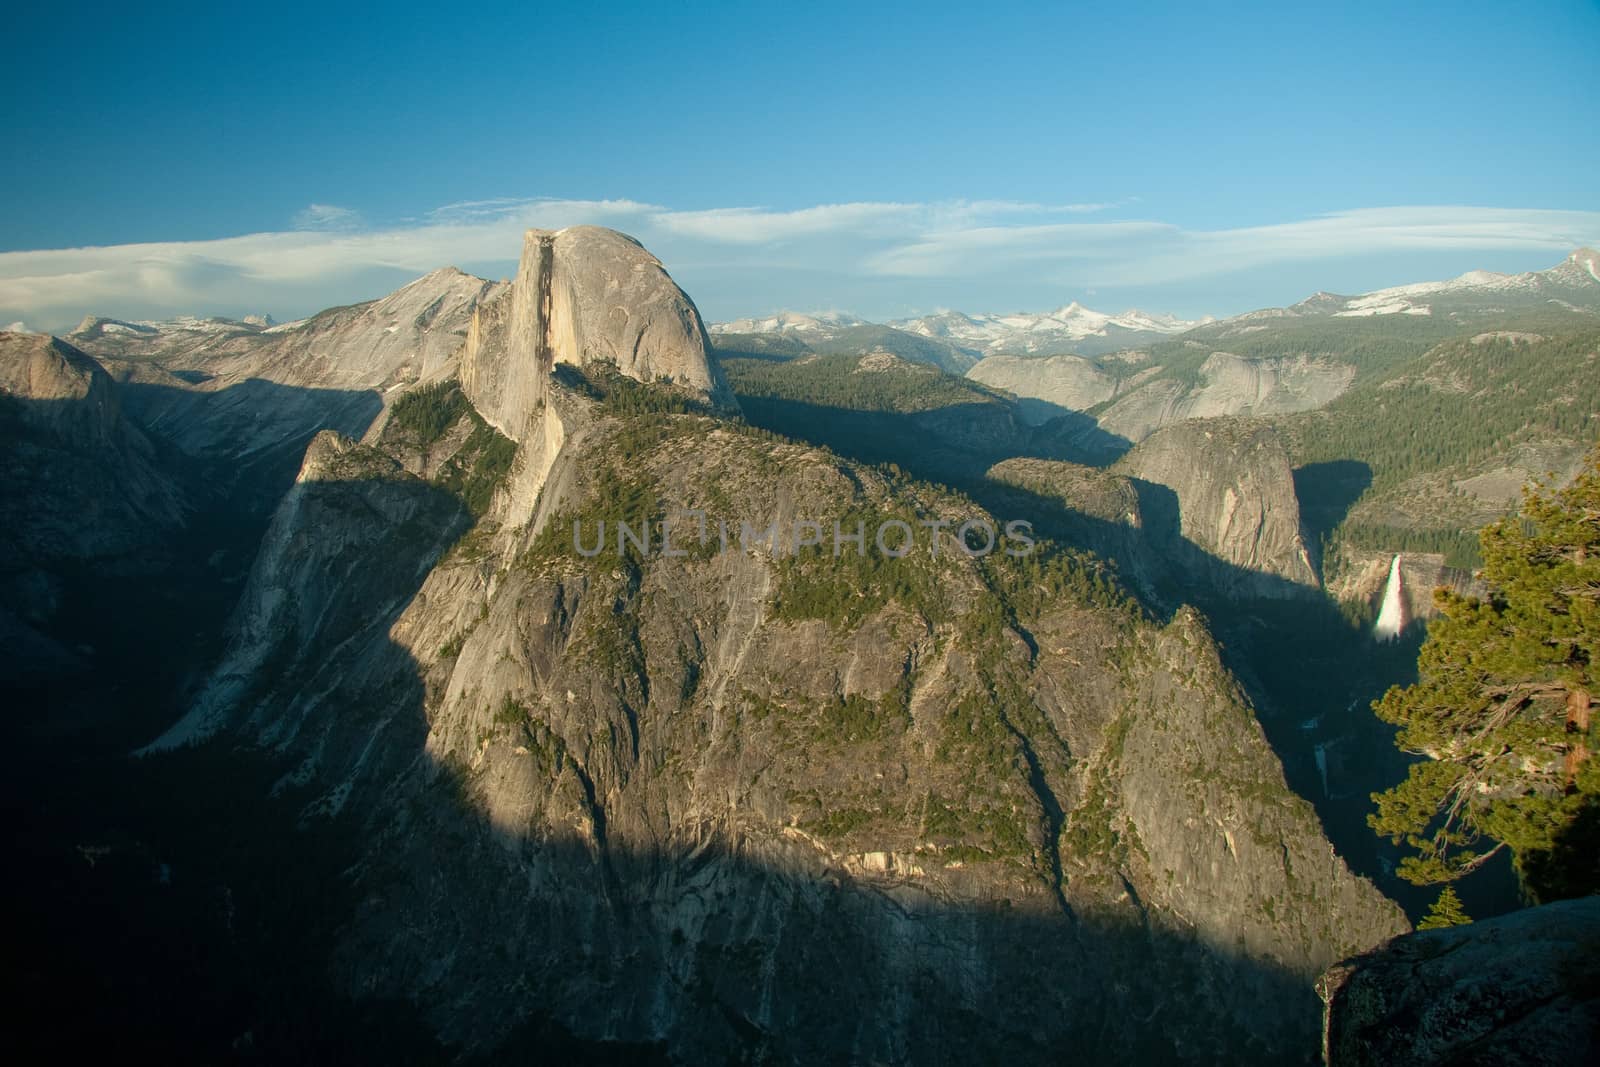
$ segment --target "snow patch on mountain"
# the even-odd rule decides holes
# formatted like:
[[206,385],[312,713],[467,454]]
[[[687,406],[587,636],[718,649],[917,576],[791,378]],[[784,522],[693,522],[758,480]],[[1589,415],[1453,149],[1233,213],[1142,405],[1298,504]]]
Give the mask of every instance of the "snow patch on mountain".
[[1558,293],[1569,293],[1575,290],[1592,297],[1600,295],[1593,292],[1594,285],[1600,282],[1600,253],[1581,247],[1560,264],[1547,270],[1510,274],[1481,270],[1470,271],[1449,280],[1408,284],[1374,291],[1347,300],[1343,309],[1333,313],[1337,318],[1389,314],[1426,315],[1432,310],[1426,298],[1501,296],[1554,299]]
[[712,324],[708,330],[713,334],[773,334],[826,335],[837,329],[867,324],[866,320],[845,312],[830,310],[808,313],[783,311],[764,317],[748,317],[724,323]]
[[1115,315],[1092,310],[1075,301],[1062,308],[1040,314],[1017,313],[971,315],[956,311],[944,311],[928,316],[891,322],[893,327],[912,333],[972,346],[990,353],[1000,351],[1037,352],[1091,338],[1109,339],[1129,334],[1171,335],[1213,321],[1210,317],[1199,320],[1183,320],[1167,315],[1155,315],[1132,309]]

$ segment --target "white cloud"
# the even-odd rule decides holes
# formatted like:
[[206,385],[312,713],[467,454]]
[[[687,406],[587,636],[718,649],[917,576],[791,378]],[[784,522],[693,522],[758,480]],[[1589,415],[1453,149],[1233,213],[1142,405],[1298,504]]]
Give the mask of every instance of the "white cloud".
[[393,225],[373,227],[348,208],[314,204],[301,215],[314,227],[207,240],[0,253],[0,322],[18,319],[58,329],[90,312],[128,318],[265,311],[290,319],[327,306],[380,296],[409,278],[449,264],[503,276],[514,269],[524,228],[599,223],[629,232],[657,254],[712,317],[735,317],[765,308],[828,305],[871,313],[864,300],[898,308],[967,302],[968,309],[1038,299],[1070,289],[1187,285],[1285,264],[1404,253],[1461,253],[1462,269],[1493,264],[1477,254],[1568,250],[1581,244],[1600,244],[1600,212],[1444,206],[1362,209],[1256,227],[1198,230],[1155,219],[1116,217],[1129,202],[1055,205],[1015,201],[853,202],[784,210],[750,207],[679,210],[639,201],[498,198],[450,204]]
[[844,203],[818,206],[799,210],[776,212],[761,208],[726,208],[697,211],[662,211],[653,215],[649,221],[672,234],[718,243],[760,244],[827,235],[841,232],[889,234],[904,231],[905,226],[924,214],[925,210],[921,205],[892,203]]
[[1546,250],[1564,252],[1600,239],[1600,212],[1441,206],[1417,206],[1354,210],[1286,223],[1228,230],[1185,232],[1172,245],[1119,262],[1101,278],[1106,284],[1154,283],[1176,281],[1273,264],[1395,252],[1432,252],[1456,250]]
[[1181,232],[1176,227],[1151,221],[1000,226],[971,226],[927,234],[915,241],[890,247],[867,258],[863,264],[870,273],[910,277],[960,277],[1006,269],[1010,264],[1114,259],[1159,236],[1172,236]]
[[334,230],[353,229],[361,224],[360,214],[352,209],[334,205],[313,203],[296,214],[293,220],[294,228],[298,230]]

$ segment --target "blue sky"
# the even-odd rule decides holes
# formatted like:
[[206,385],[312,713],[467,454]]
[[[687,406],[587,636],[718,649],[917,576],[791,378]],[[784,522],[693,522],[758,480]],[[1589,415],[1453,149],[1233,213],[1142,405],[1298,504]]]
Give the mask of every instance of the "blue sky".
[[90,310],[119,315],[269,311],[281,318],[377,294],[445,262],[497,276],[511,270],[522,225],[603,222],[636,233],[715,320],[785,308],[843,308],[882,318],[951,305],[969,310],[1045,309],[1078,298],[1094,307],[1219,314],[1293,301],[1318,288],[1353,291],[1469,270],[1548,267],[1578,243],[1600,243],[1600,4],[1572,3],[1264,6],[1220,5],[878,5],[869,13],[843,5],[503,5],[498,8],[272,6],[241,14],[208,4],[14,12],[0,93],[12,164],[0,172],[0,317],[53,328]]

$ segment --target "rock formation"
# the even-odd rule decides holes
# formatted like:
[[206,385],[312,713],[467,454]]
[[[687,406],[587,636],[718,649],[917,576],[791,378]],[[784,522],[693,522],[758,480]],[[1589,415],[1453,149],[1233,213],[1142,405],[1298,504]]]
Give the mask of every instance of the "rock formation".
[[1198,418],[1284,414],[1321,408],[1349,389],[1357,370],[1349,363],[1303,355],[1262,358],[1245,358],[1220,351],[1211,353],[1200,366],[1194,380],[1162,376],[1162,365],[1153,363],[1130,374],[1115,375],[1096,361],[1070,354],[1041,357],[995,355],[987,357],[966,373],[971,378],[1018,395],[1031,418],[1040,421],[1064,410],[1081,411],[1096,409],[1101,431],[1137,443],[1163,427]]
[[507,288],[448,267],[429,274],[376,301],[324,311],[305,320],[271,327],[218,320],[180,320],[172,323],[126,324],[89,318],[70,337],[103,362],[124,385],[131,416],[189,456],[225,460],[224,478],[267,462],[278,474],[272,480],[276,494],[283,492],[313,434],[325,428],[360,437],[400,387],[444,374],[461,347],[475,308]]
[[1215,585],[1224,592],[1283,597],[1318,587],[1318,579],[1303,537],[1292,471],[1282,442],[1270,427],[1245,420],[1219,419],[1168,427],[1145,440],[1116,464],[1114,470],[1140,480],[1146,486],[1145,523],[1158,529],[1175,527],[1181,538],[1212,559],[1208,565]]
[[517,275],[507,294],[474,312],[460,369],[462,389],[486,420],[514,440],[521,440],[543,401],[551,370],[557,362],[582,367],[605,362],[636,381],[670,383],[718,404],[731,404],[731,397],[717,372],[698,310],[650,253],[626,235],[598,227],[580,226],[557,231],[528,230]]
[[1324,1054],[1328,1067],[1467,1064],[1550,1065],[1593,1063],[1600,1059],[1600,896],[1535,907],[1470,925],[1412,933],[1331,969],[1318,983],[1325,1001]]
[[1313,410],[1328,404],[1348,389],[1357,372],[1352,364],[1302,355],[1265,359],[1247,359],[1224,352],[1212,352],[1199,369],[1199,380],[1191,384],[1171,378],[1160,378],[1125,392],[1098,416],[1103,430],[1137,443],[1162,427],[1191,419],[1227,416],[1261,416]]
[[[216,738],[271,754],[312,818],[344,819],[366,850],[347,869],[360,904],[335,960],[344,989],[417,1002],[440,1037],[470,1050],[494,1049],[533,1005],[582,1038],[664,1042],[685,1061],[759,1053],[776,1060],[1050,1059],[1069,1046],[1096,1060],[1304,1056],[1316,1043],[1311,978],[1330,962],[1405,928],[1401,913],[1333,854],[1310,807],[1285,787],[1280,766],[1198,615],[1186,610],[1159,627],[1111,592],[1094,563],[1064,553],[1035,573],[945,550],[892,562],[795,548],[797,520],[844,529],[872,517],[971,519],[973,505],[947,493],[667,402],[679,394],[718,399],[697,316],[647,254],[617,234],[530,234],[518,280],[505,298],[479,309],[462,361],[459,420],[423,441],[396,416],[361,443],[319,436],[272,525],[231,631],[233,648],[188,716],[157,748]],[[516,457],[474,527],[450,500],[470,480],[478,401],[485,420],[519,442]],[[614,530],[619,519],[649,525],[648,550],[622,548]],[[603,526],[612,534],[598,556],[577,550]],[[563,361],[585,369],[588,382],[549,372]],[[740,541],[742,521],[779,534]]]
[[985,384],[1012,392],[1020,398],[1041,401],[1037,417],[1042,421],[1050,407],[1075,411],[1086,410],[1112,398],[1118,391],[1118,381],[1090,360],[1076,355],[1064,354],[1044,357],[995,355],[985,358],[967,372],[967,376]]

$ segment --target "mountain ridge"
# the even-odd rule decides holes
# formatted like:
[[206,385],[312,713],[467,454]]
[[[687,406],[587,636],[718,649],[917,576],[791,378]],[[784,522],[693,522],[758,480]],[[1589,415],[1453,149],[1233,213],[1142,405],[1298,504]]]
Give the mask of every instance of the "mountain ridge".
[[1202,328],[1305,315],[1344,317],[1401,314],[1432,315],[1432,303],[1420,297],[1442,298],[1500,293],[1515,296],[1555,299],[1565,292],[1590,297],[1600,306],[1600,252],[1586,246],[1575,249],[1561,263],[1546,269],[1509,275],[1475,268],[1452,279],[1401,284],[1349,296],[1320,291],[1292,305],[1254,310],[1230,316],[1208,316],[1187,320],[1170,315],[1145,313],[1135,308],[1114,314],[1091,310],[1076,300],[1047,312],[969,313],[947,308],[925,315],[873,323],[851,312],[838,310],[810,314],[788,311],[711,324],[714,334],[773,334],[810,340],[829,339],[842,328],[877,325],[953,343],[974,357],[1074,354],[1093,357]]
[[[274,517],[230,628],[230,651],[160,746],[237,745],[271,755],[311,818],[352,820],[366,845],[346,871],[360,904],[335,955],[343,987],[418,1002],[439,1037],[477,1051],[496,1047],[533,997],[580,1037],[669,1042],[686,1058],[722,1059],[756,1039],[801,1060],[843,1048],[890,1060],[1004,1047],[1035,1060],[1062,1042],[1104,1039],[1201,1061],[1243,1048],[1293,1056],[1315,1033],[1309,979],[1330,962],[1405,927],[1399,911],[1333,854],[1310,806],[1287,789],[1278,760],[1197,612],[1146,618],[1095,559],[1058,545],[1034,560],[919,551],[902,560],[806,552],[787,531],[892,515],[914,529],[990,516],[956,494],[738,423],[703,390],[659,380],[661,364],[604,359],[613,304],[588,300],[609,258],[562,297],[562,249],[535,230],[512,288],[477,308],[453,376],[406,386],[362,439],[319,433]],[[576,538],[627,518],[654,544],[662,523],[698,510],[711,527],[775,521],[783,535],[723,551],[685,527],[680,554],[617,546],[590,557]],[[473,507],[455,474],[495,452],[490,493]],[[1168,1004],[1160,1032],[1130,1025],[1138,1004]],[[622,300],[632,323],[676,287]],[[703,353],[688,322],[661,352]],[[886,375],[891,361],[868,357],[852,373]],[[849,976],[829,961],[849,955],[863,963]]]

